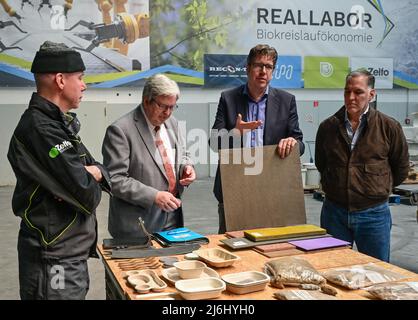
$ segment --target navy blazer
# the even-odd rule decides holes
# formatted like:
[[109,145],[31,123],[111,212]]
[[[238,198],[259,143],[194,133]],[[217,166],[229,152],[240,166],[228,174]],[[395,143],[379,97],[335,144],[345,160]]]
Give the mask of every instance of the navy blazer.
[[[273,145],[278,144],[281,139],[289,137],[295,138],[298,142],[301,156],[305,147],[302,141],[303,135],[299,127],[296,103],[294,95],[282,90],[271,87],[269,87],[266,109],[263,140],[263,145]],[[221,148],[220,142],[222,136],[234,128],[236,124],[236,119],[239,113],[242,115],[243,121],[247,121],[248,105],[248,101],[247,97],[243,92],[246,85],[242,85],[233,89],[222,92],[219,102],[216,117],[212,129],[210,141],[211,148],[216,152]],[[216,198],[219,202],[223,202],[220,174],[220,169],[218,164],[213,191]],[[232,139],[229,144],[229,148],[233,148]],[[237,147],[243,147],[242,137],[241,140],[241,146]],[[227,129],[223,132],[218,132],[222,129]]]

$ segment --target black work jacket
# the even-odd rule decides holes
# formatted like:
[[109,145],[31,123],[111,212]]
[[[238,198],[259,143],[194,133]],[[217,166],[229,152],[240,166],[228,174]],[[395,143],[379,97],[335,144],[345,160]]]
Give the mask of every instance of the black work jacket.
[[[12,207],[15,214],[22,218],[20,236],[24,238],[27,244],[40,249],[44,256],[59,258],[78,258],[85,259],[89,256],[96,256],[97,226],[95,211],[100,202],[102,189],[110,192],[110,180],[106,169],[95,161],[81,141],[78,135],[80,125],[74,113],[65,114],[53,103],[34,93],[28,107],[22,116],[13,134],[9,147],[8,158],[17,179],[12,201]],[[99,184],[85,168],[88,164],[99,166],[104,179]]]

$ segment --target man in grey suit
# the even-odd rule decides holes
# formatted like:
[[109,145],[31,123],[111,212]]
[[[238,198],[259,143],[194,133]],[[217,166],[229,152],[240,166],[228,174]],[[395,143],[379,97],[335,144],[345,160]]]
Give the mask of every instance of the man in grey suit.
[[[293,95],[284,91],[269,86],[278,57],[277,52],[274,48],[267,45],[259,44],[251,49],[247,58],[247,84],[222,92],[220,99],[214,124],[212,128],[210,143],[212,149],[216,152],[219,148],[246,147],[252,147],[277,144],[277,151],[281,158],[287,157],[293,148],[298,144],[301,156],[304,151],[304,145],[302,141],[303,135],[299,127],[296,103]],[[219,203],[218,207],[219,219],[219,234],[226,231],[224,207],[219,165],[218,165],[213,192]]]
[[171,115],[176,108],[180,92],[177,83],[162,74],[157,74],[147,80],[143,89],[142,102],[139,106],[113,123],[107,129],[102,148],[104,166],[108,167],[113,187],[113,195],[110,199],[108,229],[113,238],[127,238],[144,236],[138,225],[138,217],[142,217],[147,229],[150,233],[177,228],[183,226],[183,217],[180,197],[185,186],[189,185],[195,180],[196,175],[185,146],[185,136],[181,134],[177,120]]

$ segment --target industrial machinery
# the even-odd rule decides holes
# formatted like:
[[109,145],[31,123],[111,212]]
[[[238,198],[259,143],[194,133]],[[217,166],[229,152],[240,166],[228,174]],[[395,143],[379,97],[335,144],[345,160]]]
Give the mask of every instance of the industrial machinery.
[[23,9],[25,4],[27,4],[33,7],[34,7],[34,4],[29,0],[21,0],[21,9]]
[[[12,21],[4,21],[6,22],[0,21],[0,29],[2,29],[8,26],[13,26],[17,29],[22,33],[27,33],[27,32],[23,30]],[[2,52],[6,50],[17,49],[22,50],[20,47],[16,46],[12,46],[8,47],[5,45],[0,41],[0,52]]]
[[6,13],[11,17],[13,17],[19,20],[19,21],[23,18],[18,14],[17,14],[15,10],[8,4],[7,0],[0,0],[0,3]]
[[50,10],[52,9],[52,5],[50,1],[51,0],[41,0],[38,8],[37,10],[39,13],[41,9],[45,6],[47,6]]
[[[79,25],[85,27],[94,32],[95,33],[78,33],[75,35],[92,42],[87,48],[77,48],[89,52],[102,43],[106,47],[115,49],[120,53],[126,55],[128,51],[128,45],[138,39],[149,36],[149,16],[146,14],[132,14],[126,13],[125,4],[128,0],[96,0],[99,9],[102,13],[103,23],[96,24],[82,20],[78,21],[75,25],[65,30],[70,31],[74,29]],[[116,18],[113,21],[109,12],[113,9]]]

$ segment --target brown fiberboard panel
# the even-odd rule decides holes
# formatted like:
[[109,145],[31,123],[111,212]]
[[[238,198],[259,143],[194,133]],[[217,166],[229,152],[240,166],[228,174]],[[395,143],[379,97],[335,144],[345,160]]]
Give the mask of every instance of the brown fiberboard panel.
[[244,236],[244,232],[243,230],[240,230],[236,231],[228,231],[224,234],[229,238],[243,238]]
[[296,249],[296,246],[293,245],[286,242],[287,243],[278,243],[267,245],[263,245],[254,247],[254,249],[259,251],[262,252],[267,252],[278,251],[283,250]]
[[263,147],[236,149],[220,149],[220,167],[225,213],[226,227],[227,231],[241,230],[258,228],[287,226],[306,223],[306,217],[299,151],[297,145],[288,157],[281,159],[277,153],[277,145]]
[[291,256],[296,255],[305,254],[305,252],[301,250],[297,249],[280,250],[276,251],[267,252],[263,252],[254,248],[253,249],[253,250],[269,258],[273,258],[287,256]]

